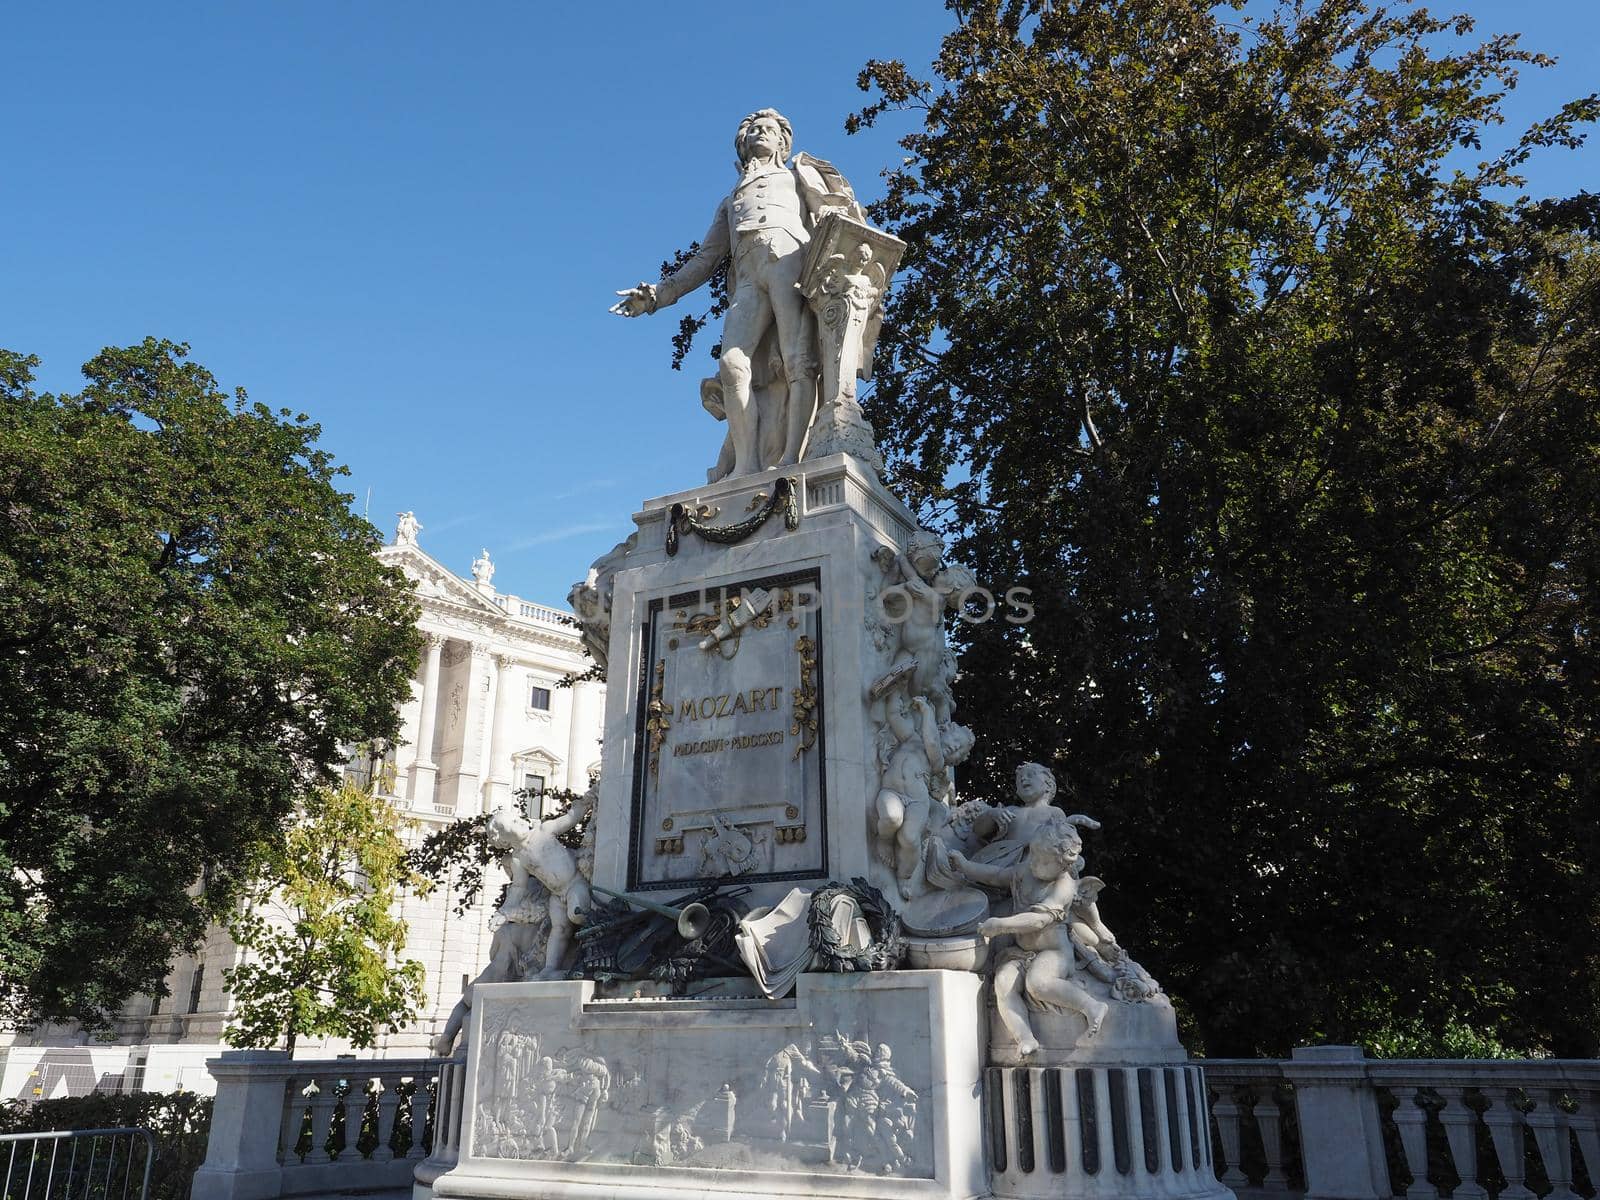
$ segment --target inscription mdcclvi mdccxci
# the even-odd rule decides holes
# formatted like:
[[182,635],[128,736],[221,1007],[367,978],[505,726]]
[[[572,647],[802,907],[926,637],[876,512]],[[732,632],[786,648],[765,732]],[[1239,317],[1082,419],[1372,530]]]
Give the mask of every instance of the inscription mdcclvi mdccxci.
[[633,770],[633,836],[629,861],[629,888],[673,888],[725,880],[750,882],[825,876],[826,851],[820,571],[811,570],[736,582],[711,591],[662,596],[649,602],[637,671],[638,711]]

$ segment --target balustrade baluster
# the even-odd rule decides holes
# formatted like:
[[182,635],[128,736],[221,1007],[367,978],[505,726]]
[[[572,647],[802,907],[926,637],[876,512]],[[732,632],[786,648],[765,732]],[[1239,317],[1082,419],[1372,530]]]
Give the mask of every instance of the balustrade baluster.
[[1399,1135],[1407,1167],[1412,1179],[1405,1192],[1407,1200],[1437,1200],[1440,1190],[1428,1180],[1427,1122],[1429,1113],[1422,1105],[1422,1089],[1406,1085],[1397,1085],[1392,1090],[1397,1103],[1393,1116]]
[[1215,1088],[1212,1112],[1217,1124],[1218,1135],[1227,1169],[1219,1176],[1223,1183],[1234,1187],[1248,1184],[1248,1180],[1240,1168],[1241,1156],[1241,1123],[1242,1109],[1236,1100],[1241,1084],[1220,1083]]
[[419,1073],[413,1077],[413,1091],[410,1099],[411,1121],[410,1135],[411,1140],[405,1156],[409,1160],[421,1160],[425,1155],[424,1136],[431,1099],[428,1075]]
[[1435,1088],[1446,1103],[1440,1115],[1453,1161],[1460,1180],[1451,1195],[1451,1200],[1487,1200],[1488,1192],[1478,1181],[1477,1138],[1476,1128],[1477,1116],[1464,1102],[1465,1088],[1460,1086],[1442,1086]]
[[463,1121],[462,1110],[466,1072],[464,1060],[457,1060],[451,1064],[452,1074],[452,1083],[449,1144],[452,1158],[459,1158]]
[[1579,1103],[1578,1111],[1569,1118],[1569,1123],[1576,1137],[1581,1155],[1589,1177],[1593,1181],[1600,1178],[1600,1093],[1589,1091],[1575,1096]]
[[1522,1094],[1518,1088],[1484,1088],[1484,1095],[1489,1104],[1484,1117],[1506,1186],[1499,1194],[1499,1200],[1534,1200],[1534,1193],[1526,1187],[1524,1117],[1520,1107]]
[[327,1148],[335,1106],[338,1100],[336,1079],[323,1077],[314,1083],[315,1091],[311,1101],[312,1123],[312,1140],[310,1148],[303,1161],[307,1164],[326,1163],[333,1159]]
[[455,1067],[454,1062],[445,1062],[440,1067],[437,1101],[434,1110],[434,1124],[433,1131],[434,1157],[441,1160],[453,1157],[455,1091],[454,1087]]
[[1577,1196],[1571,1187],[1573,1176],[1567,1115],[1560,1110],[1559,1102],[1564,1093],[1561,1089],[1544,1089],[1535,1096],[1536,1107],[1526,1115],[1527,1126],[1532,1130],[1544,1167],[1553,1188],[1543,1200],[1577,1200]]
[[1283,1158],[1281,1128],[1282,1115],[1270,1080],[1261,1083],[1258,1099],[1252,1110],[1261,1136],[1266,1167],[1266,1171],[1262,1184],[1263,1188],[1275,1190],[1287,1189],[1287,1177],[1283,1169]]
[[303,1092],[304,1081],[292,1079],[285,1084],[284,1107],[281,1120],[277,1161],[285,1165],[299,1165],[300,1160],[296,1150],[303,1124],[306,1102]]
[[378,1089],[376,1131],[377,1143],[370,1157],[377,1162],[391,1162],[395,1156],[392,1144],[396,1133],[397,1114],[399,1102],[399,1079],[377,1077],[372,1084]]
[[366,1159],[371,1156],[361,1148],[367,1137],[367,1122],[370,1111],[375,1122],[377,1117],[378,1085],[375,1078],[367,1075],[350,1079],[345,1101],[346,1117],[342,1157],[346,1159]]

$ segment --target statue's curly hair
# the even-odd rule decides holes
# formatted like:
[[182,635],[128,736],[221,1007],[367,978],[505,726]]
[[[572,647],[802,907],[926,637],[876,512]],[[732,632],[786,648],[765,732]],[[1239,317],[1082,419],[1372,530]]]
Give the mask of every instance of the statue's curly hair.
[[772,118],[778,123],[782,139],[780,161],[787,162],[792,151],[793,139],[792,127],[787,119],[775,109],[763,108],[748,115],[741,121],[736,132],[734,143],[737,163],[742,167],[745,161],[743,142],[747,130],[758,120],[764,118]]

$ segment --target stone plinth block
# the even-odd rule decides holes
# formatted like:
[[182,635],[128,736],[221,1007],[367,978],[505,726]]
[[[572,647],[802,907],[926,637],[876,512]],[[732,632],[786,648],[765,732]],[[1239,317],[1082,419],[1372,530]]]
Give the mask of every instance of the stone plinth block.
[[839,455],[651,500],[634,516],[638,531],[614,576],[604,757],[596,824],[595,885],[628,892],[686,893],[710,884],[749,886],[751,906],[775,904],[793,886],[814,887],[870,874],[867,805],[878,788],[867,687],[889,665],[894,631],[883,624],[878,593],[884,575],[872,555],[883,546],[903,547],[917,526],[910,513],[852,458]]
[[[1178,1038],[1175,1015],[1169,1000],[1162,994],[1141,1003],[1125,1003],[1109,998],[1109,1011],[1096,1036],[1080,1046],[1078,1042],[1088,1023],[1080,1012],[1037,1008],[1030,1013],[1030,1023],[1042,1049],[1025,1063],[995,1010],[990,1010],[991,1061],[997,1066],[1110,1064],[1131,1065],[1181,1064],[1188,1058]],[[1086,981],[1097,994],[1106,994],[1093,980]]]
[[437,1197],[570,1197],[656,1200],[716,1196],[974,1197],[988,1192],[982,1140],[980,979],[962,971],[905,971],[865,974],[803,974],[793,1000],[603,1000],[586,981],[483,985],[474,1007],[459,1163],[432,1184]]

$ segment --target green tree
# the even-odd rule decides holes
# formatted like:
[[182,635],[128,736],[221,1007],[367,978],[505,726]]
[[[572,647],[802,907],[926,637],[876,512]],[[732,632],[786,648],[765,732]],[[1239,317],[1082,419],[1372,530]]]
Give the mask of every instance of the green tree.
[[242,952],[241,962],[224,972],[234,1003],[234,1020],[224,1035],[232,1045],[261,1049],[282,1043],[291,1053],[299,1036],[331,1035],[347,1039],[356,1047],[371,1047],[381,1029],[391,1032],[413,1019],[423,998],[424,964],[402,958],[408,926],[394,913],[403,890],[424,890],[427,883],[410,869],[399,817],[387,801],[362,788],[347,786],[314,790],[294,822],[264,854],[241,908],[228,919],[229,930]]
[[345,472],[317,444],[318,426],[224,392],[183,346],[151,340],[102,352],[84,367],[88,386],[71,396],[35,393],[31,358],[0,351],[0,1024],[58,1020],[102,1024],[135,992],[162,994],[167,963],[233,908],[244,870],[351,744],[393,735],[420,648],[413,604],[402,576],[376,562],[379,533],[356,515],[334,482]]
[[995,591],[1017,582],[1034,589],[1035,621],[965,626],[960,716],[980,733],[970,781],[998,797],[1015,762],[1037,757],[1066,777],[1063,799],[1107,819],[1090,853],[1113,885],[1104,905],[1113,923],[1186,1006],[1192,1037],[1210,1053],[1282,1052],[1303,1039],[1365,1037],[1440,1051],[1473,1039],[1584,1056],[1600,1051],[1600,772],[1600,660],[1594,638],[1600,593],[1600,204],[1594,196],[1531,201],[1517,172],[1533,152],[1577,144],[1597,99],[1576,100],[1493,155],[1481,150],[1520,71],[1546,63],[1504,35],[1473,45],[1468,20],[1349,0],[1213,5],[1212,0],[982,0],[962,4],[927,81],[897,62],[871,62],[860,81],[875,96],[851,126],[916,114],[877,217],[909,242],[868,404],[898,483]]

